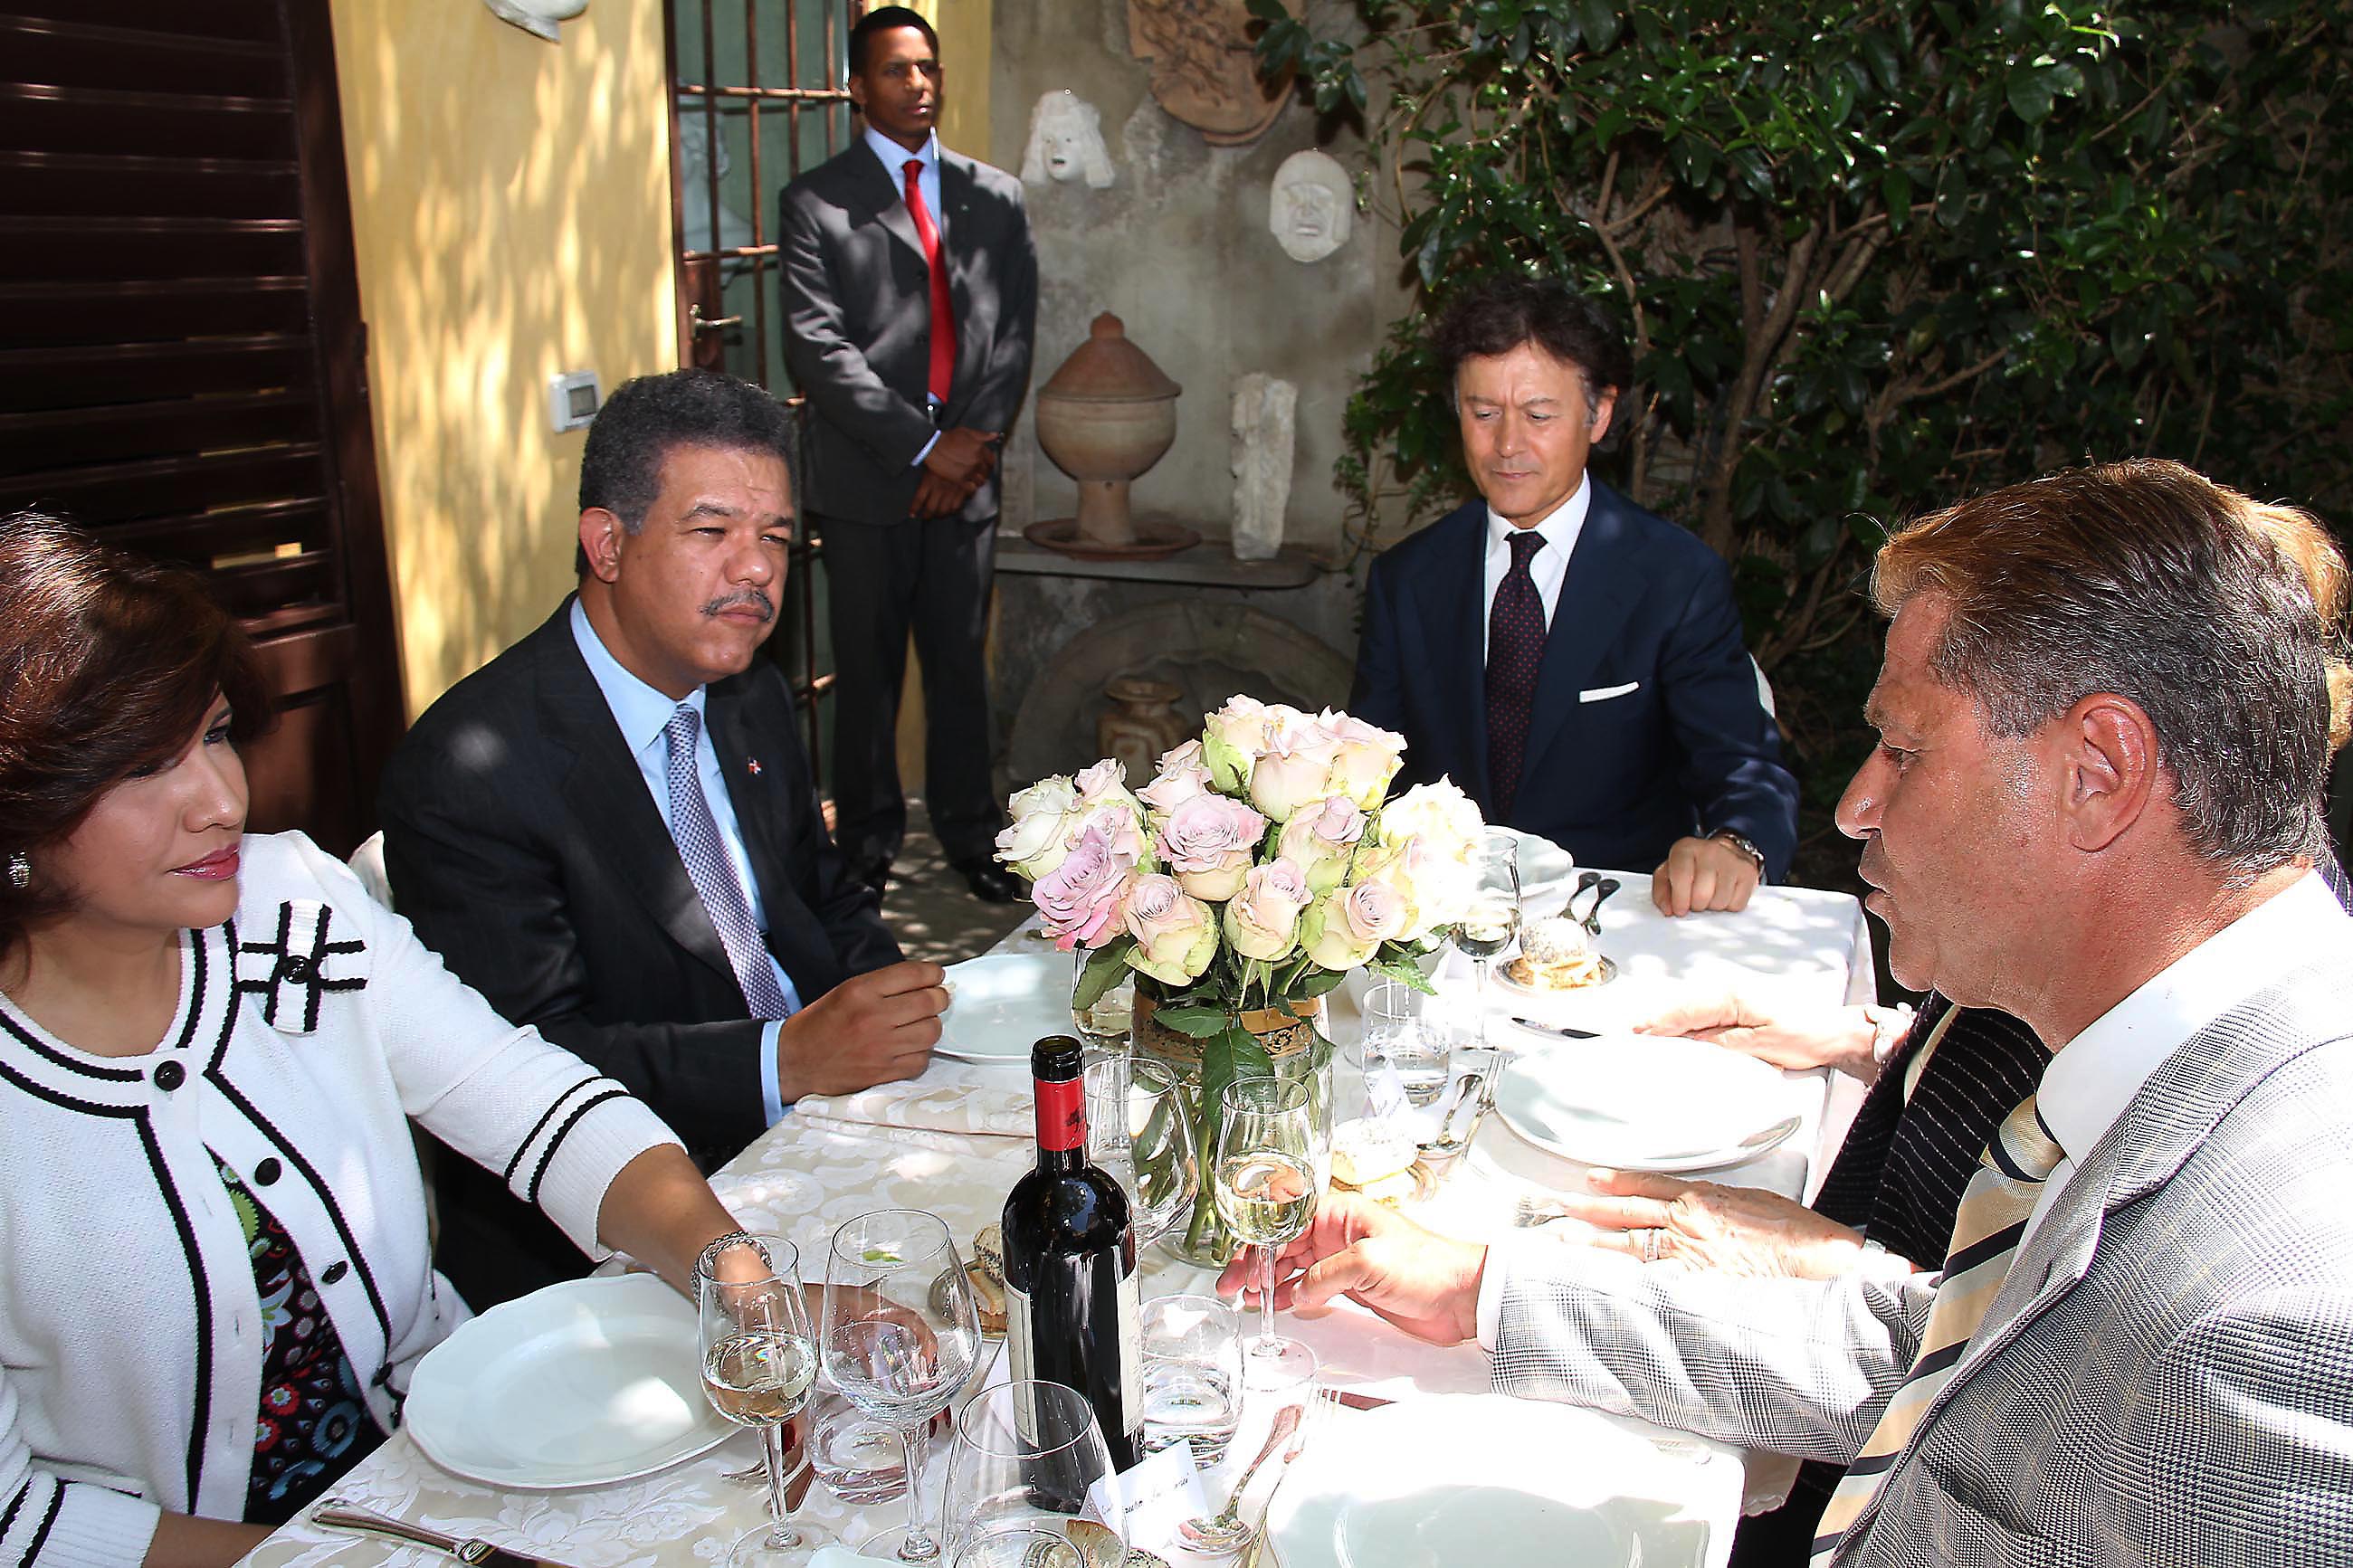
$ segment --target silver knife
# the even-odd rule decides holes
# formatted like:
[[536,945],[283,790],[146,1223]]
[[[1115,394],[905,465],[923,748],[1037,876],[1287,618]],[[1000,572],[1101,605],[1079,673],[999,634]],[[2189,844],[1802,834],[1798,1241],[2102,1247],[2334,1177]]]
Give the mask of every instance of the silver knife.
[[489,1568],[565,1568],[555,1561],[505,1550],[480,1538],[459,1538],[350,1506],[340,1498],[325,1499],[311,1514],[311,1521],[319,1526],[379,1535],[442,1551],[465,1563]]
[[1602,1037],[1599,1033],[1568,1026],[1546,1024],[1526,1017],[1514,1016],[1510,1020],[1513,1024],[1536,1032],[1555,1035],[1567,1038],[1587,1040]]

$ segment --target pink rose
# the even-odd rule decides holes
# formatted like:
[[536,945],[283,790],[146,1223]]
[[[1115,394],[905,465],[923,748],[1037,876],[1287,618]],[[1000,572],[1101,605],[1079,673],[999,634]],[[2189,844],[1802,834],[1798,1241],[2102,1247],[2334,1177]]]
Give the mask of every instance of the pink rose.
[[1317,721],[1293,710],[1281,710],[1284,716],[1270,725],[1266,743],[1249,777],[1250,803],[1275,821],[1286,821],[1301,805],[1325,796],[1338,743]]
[[1068,855],[1033,886],[1032,899],[1042,918],[1043,928],[1063,952],[1077,946],[1092,948],[1119,934],[1125,900],[1135,876],[1139,857],[1122,848],[1119,823],[1128,823],[1126,837],[1135,839],[1132,816],[1118,808],[1108,808],[1091,816]]
[[1160,822],[1155,842],[1159,857],[1187,894],[1215,902],[1231,898],[1249,871],[1267,826],[1266,819],[1244,803],[1207,792],[1179,804]]
[[1408,933],[1411,912],[1403,897],[1390,885],[1371,880],[1320,898],[1303,915],[1298,934],[1303,950],[1321,967],[1339,971],[1354,969],[1367,962],[1382,942],[1400,938]]
[[[1137,792],[1143,802],[1155,812],[1166,814],[1174,811],[1179,805],[1213,790],[1211,771],[1199,762],[1199,742],[1193,742],[1174,750],[1162,759],[1161,769],[1150,784]],[[1180,760],[1189,749],[1193,761]]]
[[1369,818],[1345,795],[1336,795],[1298,808],[1283,827],[1277,842],[1277,853],[1299,865],[1306,874],[1311,889],[1319,895],[1329,891],[1342,881],[1356,847],[1365,831]]
[[1187,985],[1207,970],[1218,949],[1219,922],[1205,903],[1186,894],[1175,879],[1163,874],[1138,878],[1130,892],[1124,917],[1126,930],[1136,941],[1126,960],[1131,968],[1172,985]]
[[1250,869],[1240,890],[1224,908],[1223,925],[1234,950],[1244,958],[1272,962],[1288,957],[1296,948],[1300,917],[1312,900],[1304,874],[1295,863],[1281,858]]
[[1136,798],[1125,788],[1125,771],[1124,763],[1115,758],[1106,758],[1075,774],[1072,783],[1082,806],[1091,808],[1109,804],[1133,804]]

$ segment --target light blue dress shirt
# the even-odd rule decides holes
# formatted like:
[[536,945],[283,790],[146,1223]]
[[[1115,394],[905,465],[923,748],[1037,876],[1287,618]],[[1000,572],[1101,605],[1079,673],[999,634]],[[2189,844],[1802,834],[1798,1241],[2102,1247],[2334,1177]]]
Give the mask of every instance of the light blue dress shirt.
[[[936,133],[927,139],[921,152],[913,152],[869,126],[863,132],[865,143],[882,163],[895,189],[901,191],[902,203],[905,182],[905,163],[913,158],[923,164],[917,181],[925,206],[940,234],[944,253],[946,219],[941,202],[939,173],[939,144]],[[925,443],[910,467],[919,467],[940,437],[936,431]]]
[[[576,597],[568,617],[575,640],[619,729],[666,828],[671,827],[666,728],[679,703],[639,679],[618,662],[602,642]],[[744,891],[753,921],[765,935],[769,922],[707,723],[706,688],[698,687],[683,700],[698,714],[697,773],[729,865]],[[760,1066],[764,1103],[767,1122],[773,1124],[783,1116],[776,1045],[781,1020],[771,1020],[763,1031]],[[803,1006],[792,979],[770,952],[767,956],[790,1013]]]

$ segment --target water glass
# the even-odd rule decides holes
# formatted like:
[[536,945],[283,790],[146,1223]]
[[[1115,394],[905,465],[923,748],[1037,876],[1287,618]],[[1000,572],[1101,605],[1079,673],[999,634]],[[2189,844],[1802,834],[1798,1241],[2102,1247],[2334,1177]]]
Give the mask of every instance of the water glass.
[[[1092,1407],[1079,1391],[1048,1381],[1018,1380],[985,1388],[968,1402],[957,1418],[948,1469],[945,1509],[953,1563],[962,1563],[983,1540],[1001,1532],[1035,1531],[1067,1542],[1082,1520],[1096,1520],[1090,1491],[1116,1474]],[[1108,1561],[1118,1563],[1127,1553],[1124,1512],[1113,1507],[1114,1518],[1099,1520],[1119,1545]],[[995,1564],[1000,1559],[987,1555],[970,1560]]]
[[1387,979],[1372,986],[1365,996],[1363,1046],[1365,1070],[1369,1080],[1385,1070],[1395,1075],[1409,1104],[1417,1108],[1430,1106],[1443,1091],[1450,1075],[1450,1041],[1444,1034],[1424,1026],[1421,994],[1403,982]]
[[1208,1470],[1221,1462],[1240,1424],[1244,1401],[1239,1314],[1215,1296],[1182,1295],[1154,1299],[1142,1304],[1140,1335],[1145,1404],[1143,1442],[1147,1452],[1156,1452],[1181,1441],[1189,1443],[1198,1469]]
[[1198,1191],[1199,1171],[1192,1126],[1184,1097],[1172,1072],[1159,1062],[1119,1054],[1089,1063],[1084,1069],[1088,1160],[1114,1177],[1130,1200],[1134,1237],[1139,1249],[1161,1238],[1191,1213]]

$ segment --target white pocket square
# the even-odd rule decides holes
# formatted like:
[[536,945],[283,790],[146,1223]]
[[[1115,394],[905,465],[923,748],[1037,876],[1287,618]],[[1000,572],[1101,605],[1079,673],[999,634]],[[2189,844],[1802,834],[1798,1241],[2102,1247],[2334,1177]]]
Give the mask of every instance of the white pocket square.
[[1638,681],[1613,686],[1580,690],[1578,697],[1579,703],[1591,703],[1611,700],[1634,692],[1641,684]]

